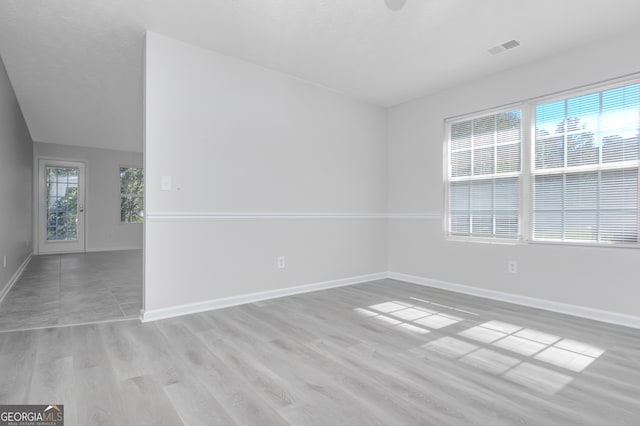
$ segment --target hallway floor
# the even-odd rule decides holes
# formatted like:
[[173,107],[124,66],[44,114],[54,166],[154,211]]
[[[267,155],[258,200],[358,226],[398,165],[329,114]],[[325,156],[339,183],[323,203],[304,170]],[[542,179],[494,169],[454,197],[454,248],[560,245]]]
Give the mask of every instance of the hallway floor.
[[65,325],[82,324],[139,317],[142,301],[142,250],[137,250],[118,251],[38,256],[34,256],[19,279],[12,288],[0,305],[0,331],[20,330]]

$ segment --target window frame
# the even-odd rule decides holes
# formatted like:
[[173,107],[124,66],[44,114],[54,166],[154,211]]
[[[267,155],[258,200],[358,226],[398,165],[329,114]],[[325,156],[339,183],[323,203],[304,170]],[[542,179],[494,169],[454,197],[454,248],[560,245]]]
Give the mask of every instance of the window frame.
[[[535,136],[536,126],[535,109],[537,105],[609,90],[635,84],[640,84],[640,73],[628,76],[622,77],[570,89],[501,106],[447,118],[444,121],[443,166],[444,194],[444,207],[443,228],[445,235],[445,240],[457,242],[511,245],[527,244],[601,248],[613,248],[640,249],[640,240],[635,243],[622,243],[595,241],[549,240],[533,239],[534,190],[533,186],[535,179]],[[521,109],[521,162],[518,212],[519,230],[517,239],[505,239],[489,237],[476,237],[450,234],[449,221],[450,175],[451,171],[450,156],[450,140],[452,124],[458,122],[509,111],[515,109]],[[640,205],[637,222],[638,234],[640,237]],[[600,165],[599,170],[620,170]],[[640,158],[637,167],[640,182]],[[638,200],[640,204],[640,183],[638,187]]]
[[[118,167],[118,195],[119,214],[120,218],[118,221],[120,225],[132,225],[141,224],[145,222],[145,217],[144,212],[141,217],[141,220],[136,222],[126,221],[122,221],[122,198],[125,196],[129,196],[133,194],[122,194],[121,189],[122,181],[120,175],[122,169],[141,169],[143,172],[143,177],[142,182],[144,187],[144,167],[140,165],[124,164],[120,164]],[[144,211],[145,200],[144,188],[142,194],[136,194],[132,196],[142,198],[143,213]]]
[[[535,137],[536,125],[534,112],[537,105],[551,102],[564,100],[585,95],[604,92],[610,90],[640,83],[640,75],[634,75],[588,85],[531,99],[527,102],[530,112],[529,122],[530,126],[527,139],[528,156],[527,163],[529,167],[529,171],[526,177],[527,203],[526,217],[528,222],[527,233],[527,242],[534,244],[563,245],[585,247],[604,247],[640,249],[640,205],[637,220],[637,234],[639,238],[639,242],[626,244],[613,242],[570,240],[555,240],[533,239],[533,232],[534,198],[535,194],[533,188],[536,175],[552,174],[552,172],[542,173],[535,173],[533,165],[535,164]],[[597,164],[586,166],[575,166],[574,173],[585,171],[592,171],[621,170],[621,168],[602,164]],[[566,167],[554,169],[559,173],[566,173]],[[639,183],[640,183],[640,158],[637,163]],[[637,198],[640,203],[640,185],[639,185]]]
[[[525,105],[522,101],[498,107],[487,109],[477,112],[449,118],[445,119],[444,124],[444,131],[445,135],[443,147],[444,165],[443,169],[444,189],[444,218],[443,223],[446,239],[453,241],[471,242],[507,245],[519,244],[523,241],[524,233],[522,212],[523,204],[522,190],[524,181],[523,176],[524,162],[525,158],[523,154],[524,140],[526,136],[526,130],[524,126],[525,121]],[[449,208],[450,194],[451,179],[450,144],[450,140],[452,125],[456,123],[512,111],[517,109],[520,110],[521,117],[520,126],[521,144],[520,155],[520,172],[512,172],[508,176],[519,176],[520,180],[519,185],[518,216],[518,229],[516,238],[503,238],[476,236],[455,235],[450,232]],[[497,176],[494,172],[493,177]],[[479,181],[483,178],[477,178]]]

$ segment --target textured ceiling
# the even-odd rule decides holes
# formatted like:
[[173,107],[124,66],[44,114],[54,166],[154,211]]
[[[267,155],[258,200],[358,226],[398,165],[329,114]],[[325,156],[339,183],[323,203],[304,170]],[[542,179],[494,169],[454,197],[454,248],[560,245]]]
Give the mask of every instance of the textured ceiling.
[[[519,65],[634,28],[640,15],[640,0],[547,0],[525,1],[503,0],[408,0],[401,11],[389,11],[381,0],[8,0],[0,1],[0,50],[34,141],[140,151],[142,146],[142,62],[144,30],[150,30],[299,77],[378,105],[389,106],[466,81]],[[520,40],[522,47],[494,56],[489,55],[486,49],[512,39]]]

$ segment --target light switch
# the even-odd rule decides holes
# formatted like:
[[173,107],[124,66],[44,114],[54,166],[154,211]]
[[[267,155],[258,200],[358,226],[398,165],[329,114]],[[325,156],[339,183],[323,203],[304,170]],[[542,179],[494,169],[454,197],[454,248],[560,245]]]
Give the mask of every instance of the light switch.
[[161,181],[161,190],[164,191],[171,191],[172,189],[172,177],[170,176],[162,176]]

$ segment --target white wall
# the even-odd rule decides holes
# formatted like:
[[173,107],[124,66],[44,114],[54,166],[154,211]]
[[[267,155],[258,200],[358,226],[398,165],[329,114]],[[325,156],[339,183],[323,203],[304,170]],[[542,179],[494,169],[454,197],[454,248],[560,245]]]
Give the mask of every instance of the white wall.
[[[640,56],[634,53],[640,43],[640,33],[634,32],[615,39],[603,41],[487,78],[466,84],[393,108],[389,111],[388,170],[388,210],[394,213],[422,213],[435,215],[431,220],[389,220],[389,267],[391,271],[487,289],[638,316],[640,312],[640,288],[638,284],[640,249],[584,248],[538,244],[498,245],[445,241],[442,215],[444,210],[443,161],[444,119],[450,117],[503,105],[634,73],[640,71]],[[512,259],[518,261],[519,270],[517,275],[507,274],[507,262]]]
[[[39,158],[50,158],[84,162],[86,178],[85,192],[86,192],[85,204],[86,218],[85,227],[86,251],[96,251],[130,249],[141,249],[143,241],[143,225],[139,223],[120,223],[120,187],[119,172],[120,166],[142,166],[142,153],[73,146],[34,142],[35,173],[33,181],[37,180],[37,162]],[[37,186],[34,186],[34,197],[37,197]],[[38,229],[34,228],[34,239]],[[34,205],[37,205],[37,198],[34,198]],[[37,241],[34,241],[34,247],[37,247]]]
[[[32,177],[32,151],[33,147],[31,138],[3,63],[0,58],[0,295],[20,266],[28,257],[31,252],[31,224],[32,206],[31,199]],[[7,267],[3,269],[3,256],[7,256]]]
[[[386,269],[386,220],[369,216],[384,213],[386,206],[386,118],[385,111],[291,77],[205,50],[153,33],[148,33],[146,44],[146,135],[145,150],[147,210],[145,253],[145,308],[147,312],[174,306],[380,272]],[[250,220],[222,220],[220,213],[247,213],[250,217],[263,214]],[[160,191],[161,176],[173,176],[173,191]],[[286,256],[286,269],[276,269],[276,256]],[[329,213],[329,217],[312,217],[318,213]],[[348,218],[339,216],[346,213],[361,215]],[[292,213],[299,215],[294,219],[281,216]]]

